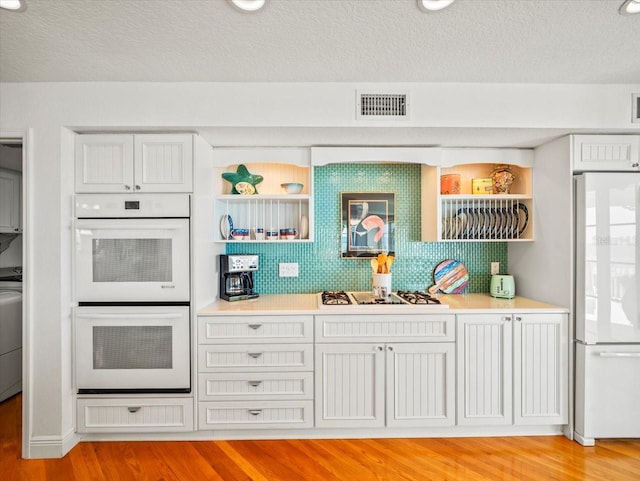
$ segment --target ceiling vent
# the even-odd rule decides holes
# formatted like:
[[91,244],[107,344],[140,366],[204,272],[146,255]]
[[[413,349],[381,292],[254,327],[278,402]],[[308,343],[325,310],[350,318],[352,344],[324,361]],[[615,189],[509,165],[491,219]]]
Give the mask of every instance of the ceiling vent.
[[632,97],[632,122],[636,123],[640,123],[640,94],[633,94]]
[[404,120],[409,119],[409,97],[408,92],[382,93],[373,93],[357,91],[356,100],[356,119],[387,120]]

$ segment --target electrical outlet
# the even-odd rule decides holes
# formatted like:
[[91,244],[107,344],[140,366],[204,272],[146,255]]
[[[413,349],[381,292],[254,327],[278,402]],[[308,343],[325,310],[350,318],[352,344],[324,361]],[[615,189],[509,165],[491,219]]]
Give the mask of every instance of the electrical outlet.
[[279,277],[298,277],[299,273],[299,268],[298,263],[279,263]]
[[499,262],[491,262],[491,274],[494,275],[499,274],[500,269],[500,265]]

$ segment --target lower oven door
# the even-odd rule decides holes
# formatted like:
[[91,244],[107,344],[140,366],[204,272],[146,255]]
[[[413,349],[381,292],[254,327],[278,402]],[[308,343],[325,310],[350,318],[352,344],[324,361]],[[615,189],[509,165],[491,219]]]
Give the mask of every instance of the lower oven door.
[[190,337],[189,308],[185,306],[121,306],[115,307],[77,307],[75,313],[75,348],[76,384],[79,393],[138,392],[190,392]]

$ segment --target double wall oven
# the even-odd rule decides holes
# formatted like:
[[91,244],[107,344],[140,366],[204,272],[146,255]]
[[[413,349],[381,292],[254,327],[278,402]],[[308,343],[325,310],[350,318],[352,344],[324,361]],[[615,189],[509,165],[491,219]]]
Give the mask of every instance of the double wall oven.
[[75,288],[77,304],[74,323],[75,343],[76,386],[79,393],[190,392],[190,196],[186,194],[82,194],[76,196],[75,249]]

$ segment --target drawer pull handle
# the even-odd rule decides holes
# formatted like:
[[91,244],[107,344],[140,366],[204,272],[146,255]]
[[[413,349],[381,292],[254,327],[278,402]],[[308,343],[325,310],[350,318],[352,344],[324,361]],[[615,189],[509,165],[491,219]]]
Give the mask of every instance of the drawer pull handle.
[[142,408],[139,406],[135,407],[129,407],[127,408],[129,413],[135,413],[137,412]]
[[639,358],[640,358],[640,353],[626,352],[602,352],[598,354],[601,357],[611,357],[609,358],[618,357]]
[[256,409],[252,410],[249,410],[249,413],[254,416],[257,416],[261,414],[262,413],[262,409]]
[[262,328],[262,324],[249,324],[248,327],[254,330],[256,330],[260,328],[261,326]]
[[248,384],[253,387],[257,387],[263,382],[261,381],[248,381]]
[[259,358],[262,354],[262,352],[251,352],[247,354],[249,355],[249,356],[255,359]]

